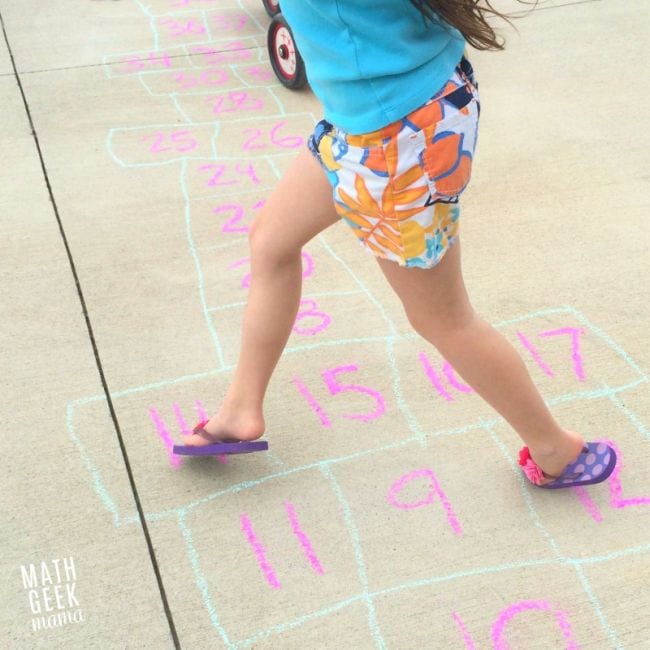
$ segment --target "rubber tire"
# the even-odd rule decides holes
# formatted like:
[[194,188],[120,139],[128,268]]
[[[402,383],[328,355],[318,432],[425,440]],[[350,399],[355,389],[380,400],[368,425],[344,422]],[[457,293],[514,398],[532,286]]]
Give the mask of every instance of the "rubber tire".
[[273,0],[262,0],[265,9],[268,15],[272,18],[278,14],[279,14],[281,10],[278,0],[274,3]]
[[[289,89],[295,90],[303,88],[307,84],[307,80],[305,66],[303,60],[298,51],[290,28],[285,19],[279,14],[273,18],[267,34],[267,45],[270,61],[273,69],[277,77],[282,84]],[[286,28],[291,36],[293,43],[296,56],[296,69],[295,73],[291,78],[284,75],[276,59],[275,42],[275,33],[281,27]]]

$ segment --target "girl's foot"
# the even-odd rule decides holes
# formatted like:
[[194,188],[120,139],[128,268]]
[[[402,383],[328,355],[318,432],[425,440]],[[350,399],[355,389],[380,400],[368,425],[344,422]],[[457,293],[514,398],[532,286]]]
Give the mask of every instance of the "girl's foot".
[[560,476],[566,467],[571,463],[576,460],[585,445],[585,441],[579,433],[571,431],[565,430],[565,438],[554,447],[539,448],[535,447],[530,447],[530,455],[533,460],[543,471],[545,476],[542,479],[540,485],[543,485],[552,482],[556,477]]
[[[265,430],[265,424],[261,414],[247,413],[241,410],[229,412],[225,405],[202,427],[205,431],[217,437],[224,442],[254,441],[261,437]],[[214,443],[197,434],[190,434],[184,438],[184,445],[189,446],[203,446]]]

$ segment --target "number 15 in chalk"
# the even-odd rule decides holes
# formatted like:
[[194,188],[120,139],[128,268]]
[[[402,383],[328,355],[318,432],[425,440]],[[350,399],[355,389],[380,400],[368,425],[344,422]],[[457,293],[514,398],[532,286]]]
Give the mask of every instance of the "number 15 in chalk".
[[[359,371],[359,367],[355,364],[337,367],[323,371],[321,375],[331,395],[335,396],[345,393],[352,392],[364,394],[371,398],[374,403],[374,408],[369,411],[358,413],[350,413],[342,414],[342,417],[369,422],[381,417],[386,411],[385,401],[381,393],[369,387],[355,384],[343,384],[339,382],[338,375]],[[297,376],[292,380],[299,392],[307,402],[312,411],[316,414],[323,427],[331,429],[332,423],[330,417],[302,380]]]

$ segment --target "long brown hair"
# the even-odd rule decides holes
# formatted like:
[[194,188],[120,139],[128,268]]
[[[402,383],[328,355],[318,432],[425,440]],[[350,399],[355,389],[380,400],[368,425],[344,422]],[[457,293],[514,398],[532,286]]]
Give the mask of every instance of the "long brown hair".
[[[504,42],[502,37],[497,36],[493,28],[487,21],[488,16],[496,16],[505,20],[510,23],[512,17],[501,13],[492,7],[489,0],[411,0],[412,4],[418,8],[427,19],[434,20],[438,17],[446,23],[459,30],[470,45],[479,50],[504,50]],[[527,2],[523,0],[517,0],[523,4],[536,5],[538,0]]]

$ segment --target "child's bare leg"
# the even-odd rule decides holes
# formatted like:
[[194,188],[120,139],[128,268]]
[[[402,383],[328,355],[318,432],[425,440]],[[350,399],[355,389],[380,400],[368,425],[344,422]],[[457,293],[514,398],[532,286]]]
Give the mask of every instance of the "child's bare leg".
[[403,303],[410,322],[418,333],[433,344],[470,386],[506,419],[528,446],[535,461],[549,474],[557,475],[578,456],[584,442],[580,434],[562,429],[552,416],[535,386],[522,359],[511,344],[497,331],[475,313],[469,301],[462,276],[460,257],[460,243],[456,242],[434,269],[402,268],[392,261],[378,260],[383,272]]
[[[251,285],[243,323],[239,360],[232,382],[217,413],[211,418],[205,428],[209,432],[226,439],[252,440],[260,437],[265,430],[262,409],[264,396],[273,371],[282,353],[295,321],[299,305],[302,281],[302,246],[340,218],[335,211],[332,198],[332,190],[324,172],[309,151],[303,151],[296,159],[267,201],[252,226],[249,238],[251,258]],[[204,445],[209,443],[198,435],[190,435],[185,440],[186,445]]]

